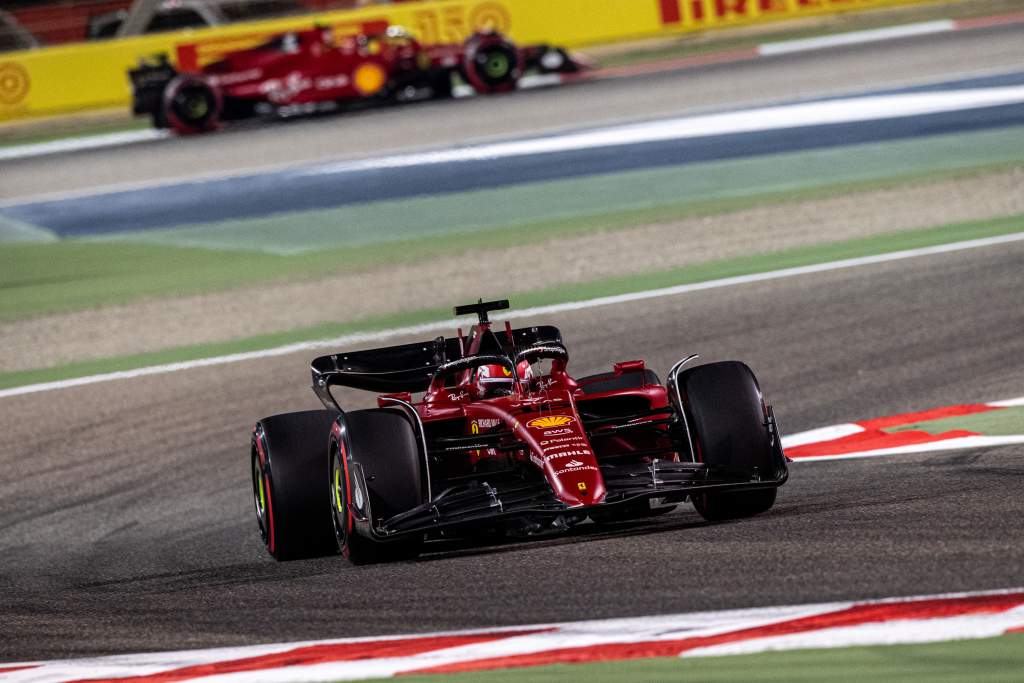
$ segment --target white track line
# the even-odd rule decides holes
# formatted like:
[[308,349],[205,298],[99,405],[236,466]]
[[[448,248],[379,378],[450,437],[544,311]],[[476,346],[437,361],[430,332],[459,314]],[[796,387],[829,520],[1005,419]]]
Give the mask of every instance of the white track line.
[[1009,435],[1005,436],[969,436],[931,442],[833,455],[824,454],[819,456],[798,457],[793,460],[798,463],[854,459],[933,452],[951,450],[986,448],[1009,445],[1024,444],[1024,435]]
[[[633,132],[624,129],[648,128],[652,134],[672,135],[672,127],[682,122],[702,121],[707,135],[716,134],[715,119],[728,115],[747,114],[748,127],[760,125],[749,112],[771,112],[775,127],[798,125],[790,121],[786,112],[787,108],[820,103],[821,96],[836,101],[862,100],[869,97],[875,98],[875,105],[881,105],[876,97],[898,97],[906,94],[880,96],[874,95],[879,89],[902,88],[946,83],[952,76],[928,79],[910,79],[885,82],[866,90],[821,92],[810,102],[793,102],[787,99],[766,103],[762,101],[737,102],[725,113],[709,106],[682,116],[639,123],[632,121],[612,123],[582,130],[562,131],[527,139],[515,138],[496,141],[469,141],[455,149],[430,147],[405,151],[395,151],[379,157],[324,162],[308,161],[265,164],[236,169],[230,172],[220,171],[143,181],[132,181],[70,191],[49,192],[0,200],[0,209],[45,202],[59,201],[146,189],[161,188],[255,175],[276,173],[302,175],[403,166],[425,163],[491,158],[490,154],[511,149],[517,153],[530,153],[517,145],[543,139],[557,139],[574,144],[580,142],[579,135],[593,133],[610,135],[608,144],[623,144]],[[974,78],[1007,73],[1006,67],[958,73],[954,78]],[[739,120],[734,117],[722,122],[720,129],[726,132],[737,127]],[[899,106],[904,115],[920,115],[907,112],[905,100]],[[589,138],[584,145],[593,146],[594,138]],[[689,130],[685,136],[694,137],[694,130]],[[990,88],[979,88],[988,95]],[[802,109],[804,117],[811,110]],[[958,98],[957,106],[965,104]]]
[[937,20],[876,29],[857,31],[818,37],[766,43],[758,47],[759,55],[770,56],[891,40],[958,30],[954,20]]
[[[47,142],[0,147],[0,161],[13,160],[102,148],[113,147],[164,139],[174,136],[171,131],[164,129],[145,129],[141,130],[125,131],[104,134],[72,137]],[[520,90],[528,90],[556,86],[564,81],[562,74],[538,74],[523,77],[516,86]],[[474,97],[478,94],[469,86],[459,86],[454,94],[459,98]]]
[[[808,462],[877,457],[898,454],[918,453],[969,448],[981,448],[1024,443],[1024,435],[1002,435],[1000,436],[982,436],[960,437],[938,442],[931,442],[883,448],[833,455],[824,454],[816,456],[796,457],[795,462]],[[827,449],[827,443],[867,431],[864,427],[856,423],[843,423],[782,436],[783,447],[787,449],[810,444],[821,444],[821,450]],[[1003,408],[1024,406],[1024,397],[988,402],[983,404],[995,408]]]
[[[604,646],[666,643],[665,652],[690,656],[748,653],[761,651],[935,642],[999,636],[1024,625],[1024,609],[1017,595],[1022,589],[1001,590],[864,601],[850,601],[585,621],[380,638],[359,638],[48,661],[25,663],[33,667],[0,675],[1,680],[22,683],[56,683],[71,679],[143,676],[162,673],[175,679],[211,683],[299,683],[393,677],[397,674],[453,664],[470,665],[509,656],[525,656],[565,649],[576,649],[582,661],[598,659]],[[378,654],[373,641],[399,639],[422,644],[415,653]],[[359,644],[368,643],[362,657],[331,659],[330,646]],[[446,645],[439,636],[489,634],[496,637],[465,645]],[[182,668],[219,663],[224,665],[217,674],[190,677]],[[688,650],[686,646],[698,638],[722,638],[718,645]],[[299,659],[253,662],[252,657],[286,653]],[[310,661],[301,650],[319,646],[326,661]],[[952,609],[948,614],[936,608],[920,610],[921,604],[945,600]],[[778,635],[750,631],[773,628]],[[1002,595],[1011,596],[989,608]],[[817,626],[806,620],[820,620]]]
[[[944,254],[1024,241],[1024,232],[835,261],[624,294],[509,311],[505,318],[511,320],[547,315],[679,295],[695,292],[878,264],[918,257]],[[332,339],[297,343],[269,349],[227,355],[43,383],[33,384],[0,390],[0,398],[74,387],[115,380],[127,379],[236,362],[266,358],[328,347],[348,347],[371,342],[378,342],[392,337],[427,333],[453,328],[466,320],[448,319],[386,330],[350,334]]]
[[1024,610],[1017,608],[1000,613],[917,619],[896,620],[885,622],[872,622],[845,627],[836,627],[796,634],[761,638],[691,650],[683,653],[683,657],[721,656],[751,654],[776,651],[918,644],[998,637],[1024,624]]
[[1019,397],[1021,398],[1010,399],[1002,401],[991,402],[986,405],[994,407],[999,407],[1003,408],[1010,407],[1015,407],[1024,406],[1024,397]]
[[783,435],[782,444],[784,448],[793,448],[809,444],[831,441],[864,432],[865,428],[853,423],[849,423],[818,428],[790,435]]
[[106,134],[66,138],[48,142],[4,147],[0,147],[0,161],[20,159],[55,154],[118,146],[164,139],[171,135],[167,130],[144,129],[135,131],[126,131]]
[[[938,20],[883,28],[849,32],[812,38],[765,43],[756,47],[759,55],[764,57],[891,40],[975,28],[969,25],[963,26],[955,20]],[[0,148],[0,160],[20,159],[46,155],[130,144],[166,138],[171,135],[167,130],[151,130],[129,131],[100,135],[70,138],[44,143],[21,145]],[[519,84],[520,90],[556,85],[564,80],[560,73],[525,77]],[[456,94],[460,97],[468,97],[476,94],[470,90],[460,89]]]
[[338,173],[501,159],[716,136],[789,129],[801,127],[873,121],[891,118],[905,118],[972,109],[1024,103],[1024,85],[932,92],[923,92],[860,96],[835,100],[805,102],[694,116],[678,117],[505,142],[452,148],[432,152],[401,154],[371,159],[323,164],[301,171],[298,175],[332,175]]

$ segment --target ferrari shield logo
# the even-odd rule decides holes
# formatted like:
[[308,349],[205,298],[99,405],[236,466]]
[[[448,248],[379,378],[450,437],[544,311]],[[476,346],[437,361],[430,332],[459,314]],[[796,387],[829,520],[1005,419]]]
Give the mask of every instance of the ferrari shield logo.
[[585,494],[587,493],[587,486],[585,482],[578,482],[577,485],[578,489],[580,493]]

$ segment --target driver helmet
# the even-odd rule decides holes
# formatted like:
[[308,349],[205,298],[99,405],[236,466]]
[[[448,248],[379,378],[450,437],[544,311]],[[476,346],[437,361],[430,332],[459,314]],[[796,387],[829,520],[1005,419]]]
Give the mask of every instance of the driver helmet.
[[412,39],[412,35],[404,26],[398,25],[389,25],[385,31],[385,35],[388,39],[403,40],[408,40]]
[[282,35],[281,40],[281,51],[288,53],[297,53],[299,49],[299,36],[293,31],[289,31]]
[[475,375],[475,383],[482,398],[489,398],[497,396],[506,396],[512,394],[515,378],[509,368],[500,364],[488,364],[477,367]]

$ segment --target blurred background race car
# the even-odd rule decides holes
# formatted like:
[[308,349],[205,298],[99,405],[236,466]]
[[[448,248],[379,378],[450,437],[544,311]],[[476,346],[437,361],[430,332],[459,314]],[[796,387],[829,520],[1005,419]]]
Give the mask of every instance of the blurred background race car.
[[129,72],[133,94],[133,113],[151,116],[156,128],[171,128],[183,134],[213,131],[224,121],[271,115],[287,116],[333,110],[346,104],[394,102],[451,97],[455,77],[478,93],[491,94],[513,90],[525,73],[573,73],[586,69],[586,64],[560,48],[543,45],[517,46],[497,31],[478,31],[461,44],[423,45],[401,26],[389,26],[383,33],[363,34],[337,39],[328,27],[280,33],[258,47],[233,52],[203,68],[200,74],[179,73],[164,54],[145,60]]

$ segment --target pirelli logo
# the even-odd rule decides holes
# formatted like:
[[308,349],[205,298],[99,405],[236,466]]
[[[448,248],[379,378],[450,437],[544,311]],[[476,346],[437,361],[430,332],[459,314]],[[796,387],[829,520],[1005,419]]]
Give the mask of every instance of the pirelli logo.
[[0,105],[15,105],[21,103],[29,93],[31,81],[28,71],[20,64],[13,62],[0,62]]
[[654,0],[658,3],[661,22],[663,26],[695,26],[735,21],[783,18],[788,15],[819,14],[888,4],[883,0]]

